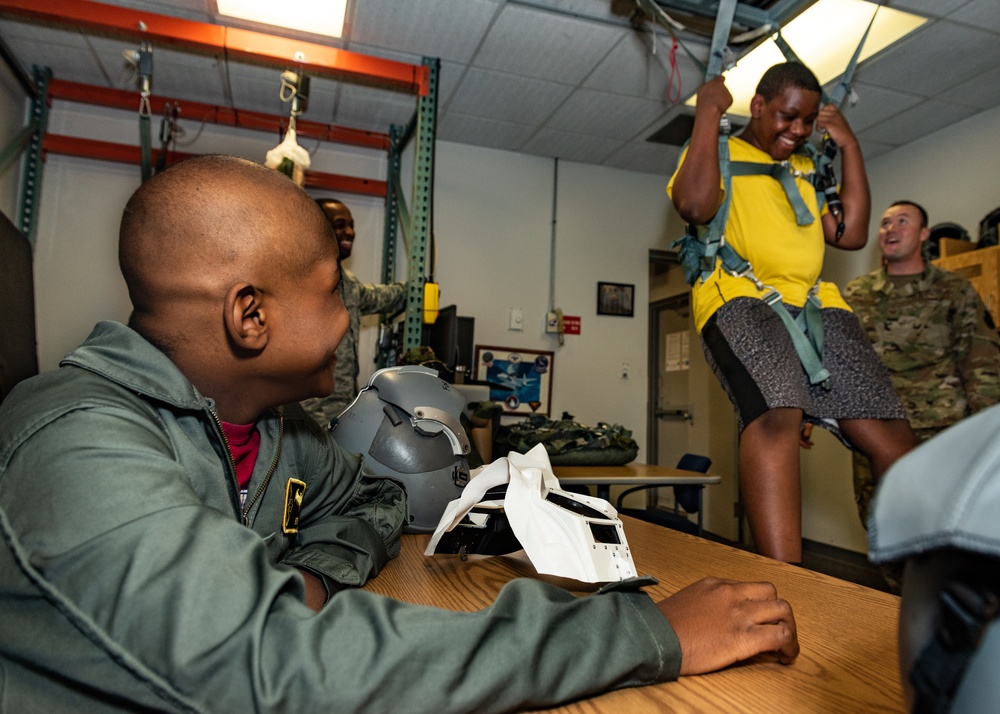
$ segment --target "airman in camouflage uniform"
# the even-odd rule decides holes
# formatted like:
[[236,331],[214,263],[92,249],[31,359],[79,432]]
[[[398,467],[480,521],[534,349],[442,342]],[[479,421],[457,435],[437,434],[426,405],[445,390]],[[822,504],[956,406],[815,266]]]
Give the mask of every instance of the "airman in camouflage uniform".
[[[405,284],[400,282],[387,285],[363,283],[349,270],[341,265],[342,282],[340,287],[342,298],[349,314],[349,329],[336,351],[336,365],[334,371],[334,391],[328,396],[305,400],[300,404],[324,428],[352,402],[359,392],[358,340],[362,315],[392,313],[402,308],[405,301]],[[350,257],[355,238],[354,223],[350,210],[337,199],[316,199],[333,228],[338,244],[341,261]]]
[[[879,239],[885,266],[850,282],[844,294],[872,342],[877,353],[888,370],[915,433],[922,442],[961,419],[1000,401],[1000,340],[991,317],[971,284],[963,277],[925,262],[920,248],[929,235],[926,214],[916,203],[900,202],[887,209],[880,226]],[[863,523],[867,523],[868,513],[875,483],[865,458],[855,452],[855,496]]]

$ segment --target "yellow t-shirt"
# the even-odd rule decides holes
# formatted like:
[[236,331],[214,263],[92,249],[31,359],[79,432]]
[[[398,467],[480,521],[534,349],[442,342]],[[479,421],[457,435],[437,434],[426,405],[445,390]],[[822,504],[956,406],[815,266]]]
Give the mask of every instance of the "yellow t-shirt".
[[[782,295],[783,302],[798,307],[804,306],[810,289],[819,278],[826,247],[815,188],[803,177],[796,178],[796,185],[814,220],[810,225],[800,226],[796,223],[795,213],[780,183],[768,175],[734,176],[728,219],[724,234],[725,240],[737,253],[751,264],[754,273],[761,282],[774,288]],[[703,282],[696,282],[692,290],[695,324],[699,332],[709,318],[726,302],[738,297],[760,298],[761,294],[748,278],[728,275],[721,267],[721,262],[717,261],[717,269]],[[730,160],[772,164],[776,163],[769,155],[736,136],[729,139]],[[818,294],[822,306],[851,310],[834,284],[821,281]],[[813,163],[808,157],[795,154],[789,159],[796,170],[806,174],[813,170]],[[676,171],[667,188],[668,195],[672,196]],[[686,149],[678,165],[686,159]]]

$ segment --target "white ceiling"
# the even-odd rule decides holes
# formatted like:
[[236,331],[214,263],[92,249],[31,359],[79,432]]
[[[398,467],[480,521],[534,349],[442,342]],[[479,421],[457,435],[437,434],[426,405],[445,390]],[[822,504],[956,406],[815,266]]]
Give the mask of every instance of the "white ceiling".
[[[647,22],[637,31],[623,12],[634,8],[634,0],[350,0],[344,39],[324,42],[359,53],[420,65],[422,57],[440,57],[438,139],[653,173],[669,174],[675,164],[678,148],[646,141],[649,136],[685,109],[670,100],[670,37]],[[870,158],[1000,104],[1000,2],[996,0],[893,0],[892,7],[925,15],[931,20],[912,36],[861,64],[854,81],[861,102],[845,110]],[[163,96],[287,116],[289,106],[278,99],[279,70],[154,46],[153,92]],[[2,17],[0,36],[28,73],[33,65],[49,66],[57,79],[134,91],[133,74],[125,68],[121,51],[136,46],[126,41]],[[391,124],[405,125],[413,113],[416,99],[404,93],[313,77],[305,119],[386,133]],[[213,0],[112,0],[111,4],[208,23],[220,23]],[[676,52],[682,97],[692,94],[703,77],[683,51]],[[691,32],[681,37],[701,60],[707,55],[709,38]],[[321,37],[266,29],[270,32],[321,43]],[[679,0],[690,5],[714,6],[713,0]],[[767,8],[771,0],[748,3]]]

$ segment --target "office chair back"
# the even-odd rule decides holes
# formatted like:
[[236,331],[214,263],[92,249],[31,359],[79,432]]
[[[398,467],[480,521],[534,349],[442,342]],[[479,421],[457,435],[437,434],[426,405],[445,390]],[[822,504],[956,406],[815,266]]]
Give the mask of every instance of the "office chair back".
[[[699,509],[699,494],[704,487],[698,486],[674,486],[675,501],[688,513],[696,513]],[[708,456],[686,453],[679,460],[676,468],[693,472],[707,473],[711,465],[712,461]]]
[[[659,487],[654,485],[642,485],[625,490],[618,497],[616,505],[618,513],[691,534],[700,535],[702,531],[701,524],[702,520],[700,512],[701,496],[704,487],[699,485],[679,485],[674,487],[675,508],[673,512],[659,508],[631,509],[622,507],[622,503],[627,494]],[[703,473],[707,473],[712,461],[708,456],[686,453],[678,460],[677,469]],[[698,523],[691,522],[686,514],[699,513]],[[684,510],[684,514],[678,511],[677,506]]]

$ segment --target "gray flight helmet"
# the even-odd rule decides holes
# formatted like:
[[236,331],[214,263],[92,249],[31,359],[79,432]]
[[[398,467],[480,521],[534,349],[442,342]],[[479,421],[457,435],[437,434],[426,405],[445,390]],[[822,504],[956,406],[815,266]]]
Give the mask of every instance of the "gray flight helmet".
[[403,532],[416,533],[433,533],[449,501],[458,498],[469,479],[468,454],[472,448],[460,418],[467,401],[452,386],[438,377],[437,371],[421,366],[399,366],[378,370],[351,404],[338,418],[332,427],[332,437],[348,451],[362,455],[369,470],[374,474],[400,481],[408,493],[409,521]]

